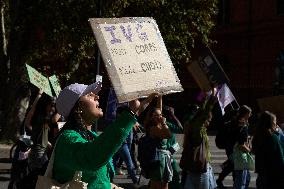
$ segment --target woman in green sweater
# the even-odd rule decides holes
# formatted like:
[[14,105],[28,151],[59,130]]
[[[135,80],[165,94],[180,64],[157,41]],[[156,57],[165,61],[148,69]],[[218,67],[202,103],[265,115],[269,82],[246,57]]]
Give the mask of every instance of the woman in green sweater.
[[97,94],[101,87],[101,83],[95,83],[89,86],[76,83],[68,86],[61,91],[56,102],[57,111],[67,119],[67,121],[59,137],[58,137],[55,149],[55,154],[52,174],[54,179],[60,183],[65,183],[73,179],[75,171],[82,171],[82,181],[88,184],[88,189],[111,189],[110,174],[111,166],[109,162],[115,153],[120,147],[123,142],[136,122],[135,116],[140,104],[138,100],[131,101],[129,104],[129,108],[124,110],[114,123],[106,128],[100,136],[90,130],[92,124],[98,119],[103,116],[102,110],[99,106],[99,97]]

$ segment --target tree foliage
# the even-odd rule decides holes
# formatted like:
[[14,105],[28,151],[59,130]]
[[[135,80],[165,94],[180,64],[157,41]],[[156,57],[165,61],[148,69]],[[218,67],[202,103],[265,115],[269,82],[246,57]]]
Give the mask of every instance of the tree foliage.
[[138,17],[152,17],[156,20],[172,60],[174,64],[188,63],[191,56],[191,50],[195,47],[196,41],[202,42],[206,45],[209,45],[213,42],[210,38],[210,32],[214,25],[214,17],[217,13],[217,0],[174,0],[176,1],[168,0],[120,0],[111,2],[113,3],[108,7],[112,7],[106,16],[113,17],[129,16]]
[[[93,66],[96,49],[96,44],[88,19],[97,16],[98,1],[93,0],[89,1],[79,1],[71,0],[65,1],[54,0],[50,1],[32,1],[32,5],[26,9],[24,25],[28,26],[30,35],[29,37],[30,41],[27,45],[26,51],[24,56],[25,62],[30,64],[50,74],[55,72],[68,80],[81,64],[86,63],[92,68],[89,70],[94,70]],[[197,40],[209,45],[213,42],[210,38],[210,32],[215,23],[213,19],[217,12],[217,0],[155,0],[127,0],[105,1],[101,0],[103,5],[101,8],[103,13],[102,17],[152,17],[156,20],[174,64],[187,63],[191,55],[190,52],[195,46]]]

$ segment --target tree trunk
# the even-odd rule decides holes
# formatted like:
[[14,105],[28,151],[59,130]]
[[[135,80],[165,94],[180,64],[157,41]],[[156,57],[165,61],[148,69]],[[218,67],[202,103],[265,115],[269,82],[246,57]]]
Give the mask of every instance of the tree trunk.
[[15,2],[10,1],[10,8],[12,9],[13,15],[11,15],[12,23],[9,38],[9,42],[7,48],[7,56],[8,62],[10,66],[7,70],[7,75],[6,79],[7,83],[0,87],[6,87],[2,91],[2,107],[3,111],[2,114],[1,125],[2,129],[0,135],[0,140],[5,141],[15,141],[18,137],[20,132],[20,128],[23,122],[28,105],[29,101],[30,94],[30,90],[27,83],[27,73],[24,62],[22,59],[23,50],[25,49],[25,45],[27,45],[27,32],[24,33],[18,30],[16,30],[16,26],[21,26],[21,19],[19,15],[20,7],[20,1]]
[[5,117],[3,121],[4,125],[0,135],[0,139],[3,141],[8,141],[8,142],[12,141],[16,141],[16,140],[20,134],[21,127],[23,123],[28,106],[29,100],[29,96],[25,94],[28,92],[28,89],[25,89],[20,86],[15,88],[15,91],[8,93],[10,94],[10,98],[8,98],[5,104],[11,104],[5,107],[7,108],[4,113]]
[[3,0],[1,2],[0,0],[1,14],[1,39],[2,43],[1,45],[3,48],[2,47],[3,53],[6,57],[7,53],[7,43],[6,36],[5,21],[5,4]]
[[28,88],[25,64],[22,62],[21,57],[20,51],[21,47],[21,38],[15,31],[10,33],[11,38],[9,41],[8,50],[10,65],[11,65],[9,77],[5,90],[2,90],[2,102],[3,106],[2,119],[2,130],[0,134],[0,139],[5,140],[11,140],[15,141],[19,135],[20,130],[20,126],[21,126],[24,119],[26,110],[27,110],[29,101],[30,93],[30,89]]
[[[0,33],[0,47],[1,45],[0,52],[0,79],[1,83],[0,87],[0,91],[4,91],[6,85],[7,79],[7,51],[6,47],[7,43],[6,41],[5,24],[5,19],[4,15],[5,9],[5,4],[4,0],[0,0],[0,12],[1,16],[0,21],[1,26]],[[3,128],[3,119],[4,109],[3,105],[4,99],[4,92],[0,93],[0,132]]]
[[10,39],[8,47],[9,58],[11,67],[8,81],[5,90],[2,91],[3,108],[2,117],[2,129],[0,135],[0,139],[5,141],[10,140],[14,141],[18,138],[21,126],[24,119],[26,110],[27,110],[30,96],[30,89],[28,88],[25,64],[21,62],[21,57],[19,53],[20,49],[19,40]]

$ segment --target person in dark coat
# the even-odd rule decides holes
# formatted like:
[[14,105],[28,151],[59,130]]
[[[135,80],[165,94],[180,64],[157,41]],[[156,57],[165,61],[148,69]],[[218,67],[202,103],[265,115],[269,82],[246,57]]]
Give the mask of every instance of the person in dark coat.
[[277,123],[276,117],[272,112],[266,111],[260,115],[259,122],[256,128],[255,133],[253,137],[252,144],[252,150],[255,155],[255,170],[258,175],[256,181],[256,185],[258,189],[271,189],[269,188],[278,189],[284,189],[284,146],[279,137],[279,132],[277,132]]

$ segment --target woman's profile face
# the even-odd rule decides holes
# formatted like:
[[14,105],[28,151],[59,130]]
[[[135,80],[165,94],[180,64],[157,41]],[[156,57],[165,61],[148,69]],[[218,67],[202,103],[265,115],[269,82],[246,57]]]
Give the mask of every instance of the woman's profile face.
[[244,117],[245,120],[248,121],[252,114],[253,113],[250,112],[246,113],[246,115]]
[[80,97],[79,101],[80,103],[79,105],[82,111],[82,116],[85,121],[93,121],[103,116],[103,112],[101,108],[99,108],[99,96],[92,92]]
[[159,123],[163,117],[162,116],[161,110],[157,109],[153,111],[155,112],[152,113],[152,120],[157,123]]
[[274,117],[272,123],[272,130],[275,131],[276,131],[277,127],[277,121],[276,117]]
[[47,103],[46,109],[46,113],[47,115],[51,115],[56,111],[55,107],[55,103],[51,102],[48,104]]

